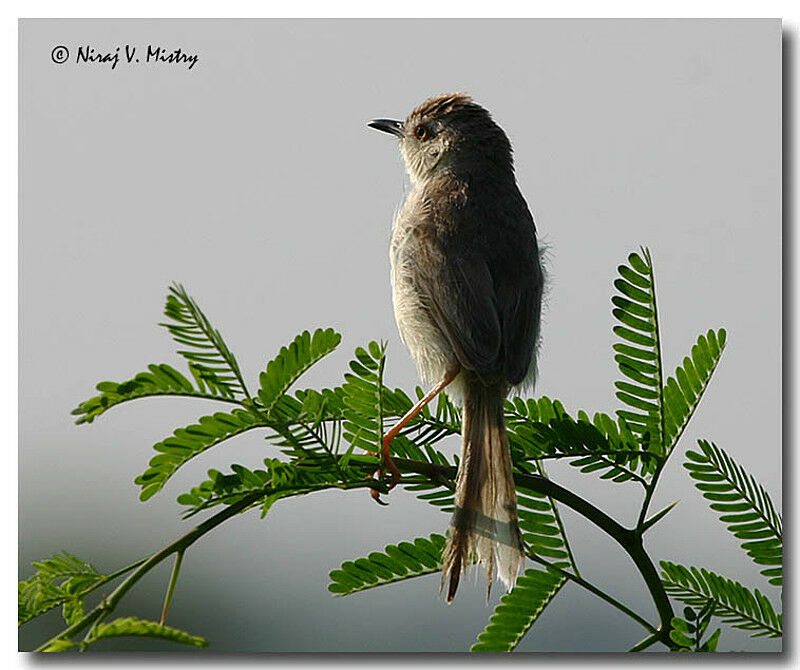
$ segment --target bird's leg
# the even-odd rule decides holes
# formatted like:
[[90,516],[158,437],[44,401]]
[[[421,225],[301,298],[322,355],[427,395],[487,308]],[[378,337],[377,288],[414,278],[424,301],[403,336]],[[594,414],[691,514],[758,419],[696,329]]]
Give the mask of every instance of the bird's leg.
[[[409,422],[429,403],[451,383],[460,372],[460,368],[456,367],[447,371],[442,379],[400,419],[396,425],[383,437],[382,446],[382,461],[392,474],[390,489],[394,487],[400,479],[401,473],[393,461],[390,454],[390,446],[392,441]],[[380,502],[378,491],[372,489],[372,498]]]

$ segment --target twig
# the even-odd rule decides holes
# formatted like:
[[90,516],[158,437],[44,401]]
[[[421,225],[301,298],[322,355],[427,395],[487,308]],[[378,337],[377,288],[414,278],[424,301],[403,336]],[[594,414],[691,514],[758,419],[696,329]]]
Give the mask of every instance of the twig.
[[[631,557],[642,575],[658,611],[661,624],[657,632],[658,640],[671,648],[675,644],[668,638],[673,614],[670,603],[654,565],[643,547],[641,535],[624,527],[593,504],[546,478],[539,475],[515,473],[514,478],[517,485],[546,495],[566,505],[599,527],[619,543]],[[42,651],[55,641],[76,635],[99,619],[104,618],[114,609],[120,600],[147,572],[174,553],[181,554],[198,539],[229,519],[248,509],[267,494],[265,488],[254,491],[202,523],[146,560],[137,564],[138,568],[95,608],[81,619],[35,650]],[[399,469],[437,479],[453,479],[457,473],[455,467],[401,458],[394,458]],[[374,467],[374,458],[364,459],[354,455],[350,462],[367,467]],[[582,584],[606,600],[610,598],[594,587],[590,588]],[[625,612],[641,623],[642,619],[625,608]],[[581,578],[573,576],[574,581],[584,582]]]
[[166,593],[160,621],[161,625],[165,624],[166,619],[170,606],[179,574],[185,549],[181,549],[177,554]]
[[529,558],[552,571],[557,572],[565,578],[576,583],[627,615],[641,625],[652,634],[657,634],[657,630],[646,620],[628,607],[578,575],[565,570],[546,560],[534,554],[528,554]]
[[264,491],[258,491],[249,495],[222,511],[206,520],[174,542],[168,545],[145,561],[106,598],[102,600],[100,604],[78,621],[36,649],[36,651],[43,651],[51,644],[60,639],[69,638],[79,633],[98,619],[113,610],[119,601],[147,572],[172,554],[184,550],[201,537],[225,521],[241,512],[264,496]]
[[[671,604],[662,584],[655,566],[643,546],[641,535],[634,530],[628,529],[586,500],[546,478],[538,475],[515,473],[514,478],[516,484],[558,500],[580,514],[600,528],[615,540],[633,560],[643,578],[657,609],[660,621],[659,640],[671,648],[674,644],[669,637],[672,619],[674,615]],[[427,475],[443,475],[453,479],[456,473],[456,467],[396,458],[395,462],[400,469]]]

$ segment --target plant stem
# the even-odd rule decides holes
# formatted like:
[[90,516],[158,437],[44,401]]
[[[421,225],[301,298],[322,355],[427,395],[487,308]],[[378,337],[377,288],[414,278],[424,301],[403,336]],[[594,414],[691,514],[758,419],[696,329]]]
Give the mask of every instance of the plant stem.
[[614,598],[581,577],[557,566],[550,562],[535,555],[528,554],[528,557],[549,569],[557,572],[567,579],[576,583],[624,613],[641,625],[652,634],[657,634],[656,629],[645,619]]
[[[644,549],[641,536],[634,530],[627,529],[594,505],[579,496],[544,477],[537,475],[514,473],[514,479],[518,485],[549,496],[566,505],[599,527],[615,540],[628,554],[637,566],[657,609],[660,621],[659,640],[671,648],[674,644],[669,637],[673,612],[671,605],[654,564]],[[456,473],[456,467],[396,458],[395,463],[400,469],[427,475],[445,476],[452,479]]]
[[165,624],[166,619],[174,592],[181,566],[185,550],[183,549],[178,551],[176,556],[175,561],[166,593],[160,621],[161,625]]
[[[553,511],[553,514],[564,542],[565,548],[567,552],[569,560],[575,575],[579,577],[581,576],[566,533],[566,529],[562,521],[561,516],[556,503],[552,498],[548,498]],[[547,475],[544,465],[541,461],[538,464],[541,475],[546,477]]]
[[636,523],[637,532],[644,533],[644,526],[651,501],[659,478],[664,466],[665,462],[660,462],[651,480],[650,484],[646,489],[645,495],[640,512],[639,516]]
[[145,562],[148,558],[142,558],[135,562],[112,573],[107,575],[87,589],[81,592],[80,597],[84,597],[93,591],[111,581],[135,569]]
[[[658,640],[671,648],[675,645],[668,637],[673,613],[670,603],[654,565],[643,547],[641,535],[635,531],[627,529],[594,505],[543,476],[530,474],[514,473],[516,485],[541,493],[566,505],[596,525],[618,542],[634,561],[643,578],[657,609],[661,624],[656,634]],[[116,606],[124,595],[150,570],[174,553],[182,555],[185,550],[201,537],[229,519],[244,511],[266,496],[266,487],[254,491],[215,515],[209,518],[181,537],[148,558],[116,572],[113,576],[118,576],[138,566],[107,598],[81,619],[35,650],[40,652],[59,639],[73,637],[98,620],[106,617]],[[453,479],[456,474],[456,467],[400,458],[394,458],[399,469],[439,479]],[[567,574],[572,579],[630,616],[642,625],[652,628],[647,622],[620,603],[576,575]],[[352,456],[351,463],[374,468],[374,458]]]
[[[652,258],[648,248],[646,254],[649,271],[650,288],[653,298],[653,318],[655,345],[657,354],[657,370],[659,413],[660,447],[664,460],[668,455],[666,445],[666,434],[665,411],[664,392],[663,369],[662,352],[658,314],[655,277],[653,269]],[[651,488],[655,489],[654,483]]]
[[69,627],[39,647],[34,651],[44,651],[51,643],[63,638],[69,638],[77,634],[100,618],[105,616],[113,610],[120,600],[146,573],[173,553],[182,552],[198,539],[225,521],[241,512],[264,496],[264,492],[259,490],[250,494],[224,510],[206,520],[184,535],[159,551],[146,560],[106,598],[96,607],[79,621]]
[[655,281],[652,260],[649,249],[643,249],[649,269],[650,290],[652,295],[653,319],[655,346],[657,355],[656,368],[658,395],[659,421],[659,448],[662,459],[658,464],[655,472],[646,491],[645,496],[636,526],[638,532],[645,521],[656,486],[669,454],[666,443],[665,412],[663,372],[663,366],[657,303]]
[[387,342],[381,342],[379,365],[377,377],[377,391],[378,413],[379,424],[378,429],[378,434],[382,442],[384,435],[384,420],[383,395],[383,380],[386,357],[385,354],[387,346]]
[[648,648],[654,644],[659,641],[659,635],[657,631],[653,633],[638,643],[628,651],[631,652],[639,652],[644,650]]

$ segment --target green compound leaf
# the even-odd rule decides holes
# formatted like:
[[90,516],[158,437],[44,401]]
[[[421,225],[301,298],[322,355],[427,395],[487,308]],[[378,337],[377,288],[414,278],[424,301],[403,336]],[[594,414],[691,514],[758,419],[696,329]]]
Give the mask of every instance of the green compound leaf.
[[418,538],[410,542],[402,542],[397,545],[389,545],[381,552],[372,552],[367,557],[345,562],[337,569],[330,572],[328,590],[338,596],[346,596],[357,592],[422,576],[441,572],[441,555],[446,539],[440,534],[433,534],[428,538]]
[[343,405],[341,397],[341,390],[324,388],[319,391],[308,389],[296,391],[294,395],[285,394],[276,403],[270,413],[270,421],[275,423],[272,427],[274,434],[267,438],[281,448],[282,453],[294,459],[314,459],[319,457],[330,458],[330,449],[338,453],[340,440]]
[[741,546],[756,564],[770,566],[760,571],[772,585],[782,586],[782,521],[770,497],[762,485],[722,449],[701,439],[698,443],[701,451],[687,451],[684,466],[695,481],[695,486],[710,503],[710,507],[720,514],[720,520],[724,522],[731,533],[742,541]]
[[718,642],[721,635],[721,629],[716,629],[701,645],[698,651],[703,652],[715,652],[717,648]]
[[294,497],[321,490],[367,488],[374,482],[356,470],[344,472],[333,463],[320,461],[286,462],[275,459],[263,459],[267,469],[251,470],[241,465],[231,465],[232,473],[224,474],[214,469],[208,471],[209,479],[178,497],[178,503],[191,506],[184,516],[186,518],[206,509],[223,504],[230,505],[253,493],[263,493],[262,500],[253,504],[262,506],[262,519],[273,503],[282,498]]
[[[336,347],[342,337],[331,329],[317,329],[313,335],[306,331],[297,336],[288,347],[283,347],[277,356],[267,365],[267,371],[261,374],[261,388],[258,396],[265,410],[254,406],[252,410],[236,409],[229,413],[220,412],[200,418],[197,423],[174,431],[173,435],[154,445],[154,449],[159,453],[151,459],[148,469],[134,480],[142,487],[139,499],[147,500],[161,490],[177,469],[196,456],[224,441],[252,429],[265,427],[274,428],[274,424],[299,419],[306,408],[303,399],[309,398],[309,405],[322,394],[307,392],[301,395],[301,400],[286,397],[286,393],[291,385],[299,376]],[[291,429],[286,427],[287,435],[291,435]],[[275,417],[269,416],[274,411]]]
[[691,357],[685,357],[682,365],[677,368],[674,376],[668,378],[664,388],[665,420],[665,440],[667,453],[672,450],[694,412],[710,380],[724,350],[726,339],[726,331],[721,329],[717,331],[710,330],[704,335],[700,335],[691,352]]
[[612,313],[618,324],[613,329],[619,340],[613,347],[619,371],[628,379],[616,382],[618,400],[630,408],[617,411],[618,417],[625,420],[631,431],[639,435],[643,447],[656,454],[665,456],[661,392],[663,373],[661,367],[659,334],[652,260],[648,249],[642,249],[641,254],[633,253],[628,256],[628,264],[618,266],[618,278],[613,282],[618,294],[612,297]]
[[69,626],[74,624],[84,617],[84,601],[76,597],[75,599],[67,601],[62,605],[62,616],[65,622]]
[[109,409],[123,402],[140,398],[158,396],[185,396],[219,400],[220,397],[204,390],[197,390],[187,378],[174,368],[166,364],[150,364],[147,372],[140,372],[130,380],[119,383],[106,381],[98,383],[96,388],[102,393],[83,402],[70,413],[77,416],[76,424],[90,423]]
[[523,540],[526,546],[526,553],[551,560],[554,565],[566,568],[571,567],[569,556],[560,527],[556,519],[553,503],[546,495],[518,486],[517,491],[517,497],[519,525]]
[[92,565],[67,552],[63,552],[33,563],[36,572],[31,578],[18,582],[18,625],[20,626],[34,618],[58,606],[62,606],[65,619],[72,619],[78,610],[83,608],[81,596],[105,579],[105,575],[98,573]]
[[[454,509],[455,480],[438,479],[422,476],[413,476],[405,475],[402,481],[403,488],[416,493],[416,497],[438,508],[445,513],[452,513]],[[424,460],[434,464],[448,466],[457,466],[457,459],[450,463],[444,454],[428,445],[424,445]]]
[[189,367],[201,391],[207,390],[213,395],[229,399],[242,395],[248,395],[239,366],[234,355],[229,349],[219,331],[215,329],[209,320],[196,303],[188,294],[182,285],[176,284],[170,287],[170,293],[167,297],[164,313],[171,322],[158,324],[166,327],[175,341],[186,348],[178,351],[189,363]]
[[[345,374],[345,381],[341,388],[343,407],[343,438],[356,448],[374,452],[380,449],[382,434],[388,430],[387,419],[403,416],[415,403],[402,389],[390,389],[383,384],[383,373],[386,357],[385,346],[371,341],[366,349],[359,346],[355,351],[355,359],[350,364],[350,372]],[[392,442],[392,454],[405,458],[430,461],[431,457],[427,452],[433,444],[448,436],[460,433],[460,413],[445,394],[440,393],[434,407],[427,406],[410,422]],[[415,390],[417,399],[424,397],[424,390],[417,386]]]
[[308,330],[300,334],[287,346],[281,348],[277,356],[268,363],[265,371],[259,375],[260,387],[257,395],[268,415],[297,379],[313,365],[335,349],[341,341],[341,335],[332,329],[316,329],[312,335]]
[[713,617],[714,609],[714,601],[710,600],[699,612],[687,605],[684,609],[684,619],[676,616],[671,619],[670,639],[679,647],[673,651],[693,652],[715,652],[720,635],[722,629],[718,629],[704,640],[703,638]]
[[143,637],[161,639],[196,647],[208,647],[208,642],[203,638],[178,629],[163,625],[153,621],[144,620],[133,617],[117,618],[109,623],[97,625],[89,642],[94,642],[98,640],[117,637]]
[[243,497],[258,490],[266,490],[270,480],[270,473],[266,470],[258,469],[252,470],[234,463],[231,467],[232,472],[225,474],[216,469],[207,470],[208,479],[195,486],[189,492],[178,495],[177,502],[190,507],[183,518],[191,516],[203,510],[222,504],[230,505],[236,503]]
[[101,576],[90,563],[84,561],[76,556],[65,551],[60,554],[55,554],[49,558],[37,561],[32,564],[37,570],[40,578],[46,577],[50,580],[65,578],[83,578],[89,581],[93,581]]
[[671,629],[669,636],[672,641],[681,648],[681,651],[689,651],[693,645],[693,641],[688,637],[689,631],[686,622],[678,617],[673,617],[671,620],[672,631]]
[[[355,353],[356,360],[351,361],[349,365],[351,372],[345,374],[345,381],[341,388],[343,405],[343,438],[355,448],[373,452],[379,451],[384,427],[382,422],[392,412],[383,404],[386,397],[383,381],[383,371],[385,363],[385,347],[373,342],[368,347],[369,351],[361,347],[356,348]],[[398,398],[402,402],[407,399],[407,409],[413,404],[407,396]],[[392,445],[396,451],[398,440],[395,440]]]
[[579,411],[576,419],[568,415],[559,401],[542,397],[536,400],[516,398],[507,402],[505,408],[507,432],[514,460],[527,459],[567,459],[571,465],[586,473],[595,473],[602,478],[617,482],[634,481],[645,486],[647,477],[657,466],[657,457],[651,452],[642,450],[637,437],[631,431],[624,420],[615,421],[606,414],[596,413],[592,419],[583,411]]
[[[521,641],[566,581],[566,577],[554,570],[530,569],[518,578],[513,589],[502,597],[485,630],[479,635],[477,643],[472,647],[471,651],[512,651]],[[518,485],[517,490],[519,524],[527,555],[550,562],[554,567],[575,569],[555,504],[548,496]],[[545,475],[538,464],[534,469],[535,474]]]
[[23,580],[18,582],[18,626],[21,626],[45,611],[49,610],[50,607],[37,612],[35,607],[30,606],[26,597],[26,592],[34,584],[35,579]]
[[769,600],[757,589],[752,591],[738,582],[725,578],[704,568],[688,567],[667,561],[661,561],[662,575],[662,582],[667,593],[681,602],[688,605],[701,608],[713,603],[713,615],[735,628],[752,631],[751,637],[782,637],[782,614],[776,614]]
[[474,652],[510,652],[516,648],[544,610],[557,594],[567,579],[558,573],[535,569],[529,569],[517,579],[515,587],[501,598],[501,602],[496,608],[486,629],[478,636],[478,640],[470,649]]
[[150,460],[149,468],[135,479],[135,483],[141,486],[140,499],[144,502],[163,488],[169,479],[180,467],[199,454],[224,441],[254,428],[265,427],[269,425],[261,420],[258,416],[244,409],[235,409],[229,413],[220,412],[200,418],[196,424],[174,430],[173,435],[155,444],[153,448],[159,453]]

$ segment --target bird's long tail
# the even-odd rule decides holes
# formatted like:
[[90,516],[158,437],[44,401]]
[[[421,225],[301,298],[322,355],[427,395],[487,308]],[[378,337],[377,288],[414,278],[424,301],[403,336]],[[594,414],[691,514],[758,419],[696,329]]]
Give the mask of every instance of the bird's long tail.
[[516,496],[503,412],[505,389],[500,386],[487,386],[477,380],[467,380],[463,408],[463,443],[456,483],[455,510],[443,555],[442,590],[449,579],[446,600],[452,603],[462,574],[474,558],[486,568],[488,600],[495,572],[509,589],[513,586],[523,561],[523,547],[518,526]]

